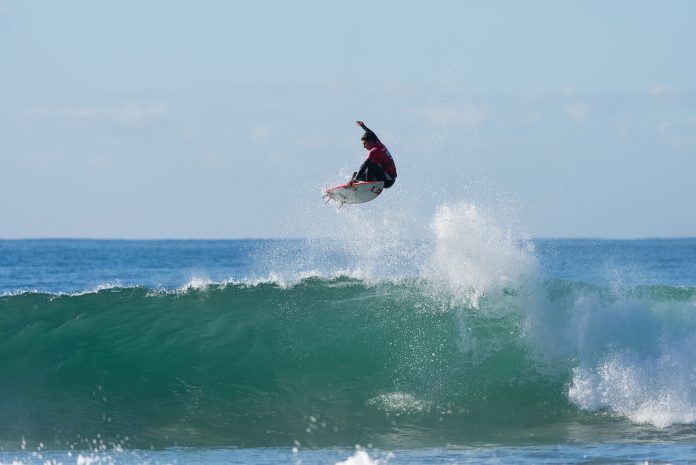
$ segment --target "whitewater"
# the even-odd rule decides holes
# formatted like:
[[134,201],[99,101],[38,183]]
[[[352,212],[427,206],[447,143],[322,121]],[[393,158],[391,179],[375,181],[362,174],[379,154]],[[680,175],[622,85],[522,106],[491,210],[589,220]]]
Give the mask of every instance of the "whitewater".
[[359,210],[338,212],[340,219],[364,234],[325,239],[206,241],[0,240],[0,463],[349,463],[577,463],[594,460],[615,463],[687,463],[696,460],[693,444],[696,433],[696,239],[649,240],[533,240],[500,212],[468,201],[438,205],[425,229],[417,235],[379,234],[384,230],[399,231],[392,216],[370,223]]

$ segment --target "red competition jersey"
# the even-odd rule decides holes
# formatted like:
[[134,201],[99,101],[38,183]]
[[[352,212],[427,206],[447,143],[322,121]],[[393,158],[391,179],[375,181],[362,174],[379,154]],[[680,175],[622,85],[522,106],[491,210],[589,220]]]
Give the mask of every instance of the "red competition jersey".
[[376,146],[369,150],[367,157],[367,159],[381,166],[391,178],[396,178],[397,174],[396,167],[393,159],[387,148],[379,141]]

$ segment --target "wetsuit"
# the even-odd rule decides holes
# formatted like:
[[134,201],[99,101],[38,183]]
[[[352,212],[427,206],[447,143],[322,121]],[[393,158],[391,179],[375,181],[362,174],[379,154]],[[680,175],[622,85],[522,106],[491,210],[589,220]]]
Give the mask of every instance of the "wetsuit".
[[396,167],[393,159],[388,150],[375,136],[376,144],[368,153],[367,158],[360,168],[355,178],[356,181],[384,181],[384,188],[390,188],[394,183],[397,176]]

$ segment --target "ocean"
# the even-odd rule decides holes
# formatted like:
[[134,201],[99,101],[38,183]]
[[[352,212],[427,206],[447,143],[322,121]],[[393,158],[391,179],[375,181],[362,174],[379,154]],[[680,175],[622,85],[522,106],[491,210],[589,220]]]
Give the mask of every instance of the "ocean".
[[234,240],[0,240],[0,464],[188,464],[285,463],[289,464],[570,463],[696,463],[696,239],[612,240],[576,239],[532,239],[516,233],[471,203],[440,208],[427,235],[415,238]]

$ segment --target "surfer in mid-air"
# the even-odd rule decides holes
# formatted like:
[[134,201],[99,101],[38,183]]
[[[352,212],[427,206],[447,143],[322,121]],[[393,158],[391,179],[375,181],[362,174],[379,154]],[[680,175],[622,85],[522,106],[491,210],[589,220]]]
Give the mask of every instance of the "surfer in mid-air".
[[333,201],[339,204],[339,208],[345,204],[357,204],[372,201],[382,193],[383,189],[391,187],[395,182],[397,175],[395,164],[393,159],[387,148],[383,145],[373,131],[366,127],[362,121],[356,121],[357,125],[365,131],[361,139],[363,145],[368,151],[367,157],[358,171],[354,173],[348,183],[325,189],[322,196],[326,202]]
[[361,120],[355,123],[365,131],[361,139],[363,145],[368,151],[367,158],[361,166],[359,170],[354,174],[349,183],[351,186],[354,182],[361,181],[384,181],[384,188],[390,188],[395,182],[397,175],[395,163],[388,149],[383,145],[374,132],[367,127]]

